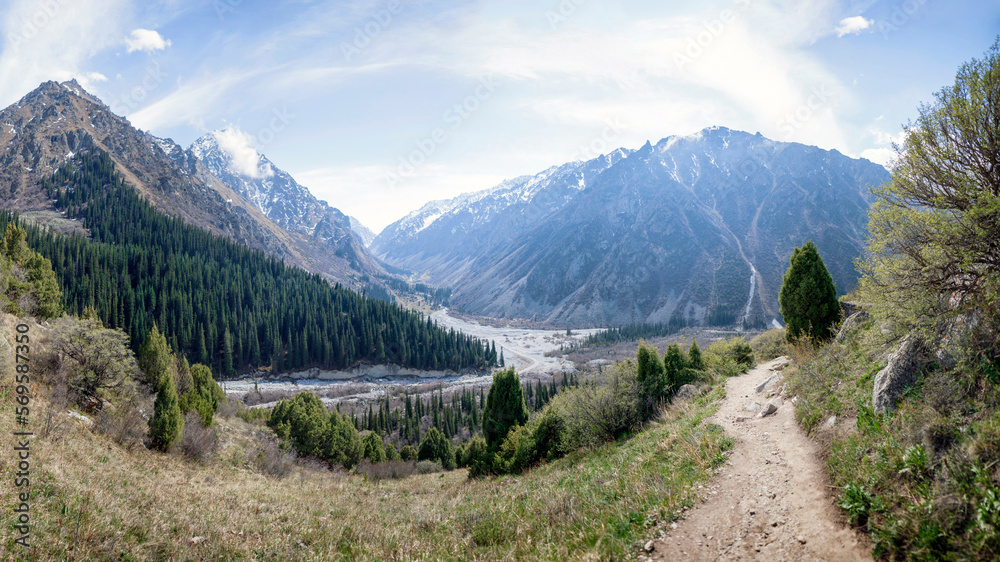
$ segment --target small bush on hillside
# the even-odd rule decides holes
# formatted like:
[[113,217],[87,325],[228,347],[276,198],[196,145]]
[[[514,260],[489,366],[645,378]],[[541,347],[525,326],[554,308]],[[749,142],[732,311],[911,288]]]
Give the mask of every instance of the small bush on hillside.
[[100,411],[93,427],[93,431],[102,433],[127,450],[131,450],[141,445],[147,434],[148,423],[134,402],[126,402],[114,408],[105,408]]
[[425,474],[443,472],[444,468],[440,462],[427,460],[423,460],[416,463],[416,472],[419,474]]
[[372,463],[366,459],[362,459],[354,469],[355,472],[364,476],[371,480],[402,479],[410,476],[416,472],[417,468],[417,461],[403,461],[399,460],[376,463]]
[[179,452],[189,459],[199,462],[206,462],[214,456],[218,449],[218,439],[215,428],[204,426],[200,415],[194,411],[186,413],[183,434],[177,446]]
[[561,447],[567,451],[598,444],[612,440],[627,432],[635,429],[641,423],[635,362],[628,360],[605,369],[600,380],[592,379],[557,396],[550,407],[554,407],[565,425]]
[[785,336],[785,329],[773,329],[764,332],[753,338],[749,343],[756,361],[766,361],[789,354],[789,350]]
[[274,440],[265,438],[260,443],[251,453],[248,458],[253,467],[262,474],[274,477],[281,479],[288,475],[291,471],[295,463],[296,455],[289,451],[282,450]]

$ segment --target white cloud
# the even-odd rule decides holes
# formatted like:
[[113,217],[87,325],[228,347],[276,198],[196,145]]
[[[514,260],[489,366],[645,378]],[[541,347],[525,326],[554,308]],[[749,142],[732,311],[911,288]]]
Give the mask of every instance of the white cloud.
[[261,162],[261,156],[253,145],[253,138],[248,134],[240,130],[238,126],[231,124],[224,129],[212,133],[220,147],[230,158],[230,162],[234,169],[241,174],[253,178],[273,177],[274,172],[270,165]]
[[157,31],[139,28],[132,30],[130,36],[125,39],[128,54],[139,50],[149,53],[159,50],[163,50],[171,46],[171,41],[162,37]]
[[875,21],[867,19],[862,16],[855,16],[842,19],[835,30],[839,38],[850,34],[857,34],[869,28]]
[[0,34],[3,38],[0,48],[0,108],[14,102],[46,80],[64,81],[75,77],[91,85],[101,81],[97,76],[86,73],[89,60],[97,53],[120,42],[123,14],[127,13],[129,1],[125,0],[76,0],[72,2],[39,2],[35,0],[16,0],[5,3],[0,15]]
[[862,151],[861,156],[875,163],[880,164],[888,168],[891,168],[897,156],[894,150],[887,148],[873,148]]

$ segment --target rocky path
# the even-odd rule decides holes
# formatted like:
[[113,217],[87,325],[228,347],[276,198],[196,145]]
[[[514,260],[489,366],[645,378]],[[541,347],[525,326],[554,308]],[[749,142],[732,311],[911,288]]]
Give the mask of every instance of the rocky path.
[[[788,361],[781,358],[759,365],[747,374],[727,380],[726,398],[717,413],[707,421],[719,424],[737,440],[728,462],[702,491],[705,501],[689,511],[687,517],[646,546],[648,553],[639,559],[666,560],[701,560],[838,561],[871,560],[870,554],[857,534],[843,524],[829,492],[828,480],[814,444],[798,426],[794,418],[793,405],[779,396],[782,387],[781,370]],[[777,408],[772,414],[761,416],[772,405]]]

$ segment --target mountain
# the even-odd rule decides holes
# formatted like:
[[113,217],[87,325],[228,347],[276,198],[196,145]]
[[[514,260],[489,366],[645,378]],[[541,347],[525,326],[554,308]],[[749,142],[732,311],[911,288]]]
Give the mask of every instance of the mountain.
[[[333,252],[315,243],[314,234],[284,228],[269,218],[252,202],[214,176],[210,169],[190,150],[184,150],[173,142],[135,129],[125,118],[116,115],[97,98],[84,91],[76,81],[60,83],[50,81],[43,84],[16,103],[0,112],[0,167],[0,206],[21,212],[54,210],[54,204],[40,187],[40,179],[52,173],[76,152],[106,151],[126,181],[163,213],[180,217],[188,223],[283,259],[287,262],[351,286],[363,286],[363,276],[383,271],[350,232],[346,231],[349,240]],[[320,229],[321,235],[337,240],[345,234],[331,227],[329,231]]]
[[813,239],[842,294],[854,286],[857,276],[852,263],[862,249],[869,204],[868,188],[888,180],[888,171],[876,164],[803,144],[778,142],[744,132],[714,126],[690,136],[671,136],[633,151],[621,149],[592,160],[553,167],[537,175],[517,178],[485,191],[430,203],[384,229],[370,247],[374,254],[391,265],[409,270],[428,282],[452,287],[451,305],[471,312],[498,317],[523,317],[565,325],[667,322],[724,325],[742,321],[760,326],[780,319],[777,297],[792,249]]
[[353,216],[349,216],[350,224],[353,231],[357,236],[359,236],[366,247],[370,247],[376,236],[374,232],[373,232],[357,219]]
[[219,180],[249,201],[266,216],[286,230],[316,239],[328,246],[334,254],[349,260],[354,268],[367,273],[385,273],[366,251],[364,239],[355,233],[351,218],[317,198],[305,187],[301,185],[288,173],[278,168],[266,157],[255,150],[249,143],[249,137],[237,129],[229,128],[209,133],[194,142],[189,151]]

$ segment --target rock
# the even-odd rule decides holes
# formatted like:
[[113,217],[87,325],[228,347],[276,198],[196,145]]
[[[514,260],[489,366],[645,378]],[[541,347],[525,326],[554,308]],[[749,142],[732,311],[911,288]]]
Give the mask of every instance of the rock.
[[755,389],[758,394],[762,392],[779,380],[779,375],[776,374],[769,377],[760,385]]
[[71,410],[66,413],[71,417],[81,421],[85,423],[86,425],[91,426],[94,424],[94,421],[86,416]]
[[824,425],[829,428],[833,427],[836,425],[837,417],[835,416],[831,416],[831,417],[827,419]]
[[644,544],[644,550],[647,552],[652,552],[654,548],[654,540],[650,540]]
[[755,412],[760,409],[761,406],[760,403],[753,401],[748,401],[745,406],[745,410]]
[[689,384],[686,384],[681,386],[675,394],[675,398],[686,400],[696,397],[699,393],[697,388],[693,385]]
[[856,330],[869,318],[869,313],[862,311],[857,311],[847,317],[841,325],[836,336],[836,341],[841,342],[845,340],[848,334]]
[[807,539],[803,536],[801,536],[801,535],[797,537],[798,542],[804,545],[805,544],[807,543]]
[[200,536],[197,536],[190,538],[190,543],[194,545],[196,545],[204,541],[206,537]]
[[865,309],[871,308],[874,304],[854,301],[843,301],[840,303],[843,317],[848,318],[860,312],[865,312]]
[[764,417],[772,414],[776,412],[778,408],[774,401],[770,401],[765,405],[763,409],[760,413],[760,417]]
[[923,346],[919,340],[912,335],[908,335],[903,340],[895,352],[889,355],[887,366],[876,374],[872,398],[872,405],[875,413],[883,413],[894,410],[898,399],[906,389],[916,383],[920,367],[924,364],[923,351]]

